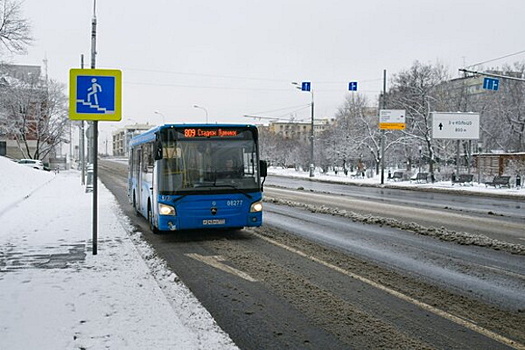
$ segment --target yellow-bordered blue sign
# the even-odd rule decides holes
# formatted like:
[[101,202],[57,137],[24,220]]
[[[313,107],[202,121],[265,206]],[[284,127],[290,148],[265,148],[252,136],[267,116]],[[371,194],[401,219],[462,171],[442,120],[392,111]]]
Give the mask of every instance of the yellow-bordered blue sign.
[[98,69],[70,69],[70,76],[69,99],[69,118],[74,120],[113,121],[121,121],[121,99],[122,75],[120,70]]

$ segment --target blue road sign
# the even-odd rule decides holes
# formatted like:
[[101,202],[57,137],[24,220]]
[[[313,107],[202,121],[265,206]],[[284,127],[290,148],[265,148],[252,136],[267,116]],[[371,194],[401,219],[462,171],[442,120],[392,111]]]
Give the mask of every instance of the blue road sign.
[[354,81],[355,82],[349,82],[348,90],[351,91],[357,91],[358,82]]
[[100,114],[113,113],[115,110],[115,77],[105,76],[77,76],[77,93],[76,97],[77,109],[77,113]]
[[70,74],[70,119],[77,120],[96,120],[119,121],[121,118],[121,72],[117,70],[89,69],[71,69]]
[[492,90],[497,91],[499,88],[499,79],[485,77],[483,83],[483,89]]
[[301,86],[301,90],[304,91],[311,91],[311,82],[302,82]]

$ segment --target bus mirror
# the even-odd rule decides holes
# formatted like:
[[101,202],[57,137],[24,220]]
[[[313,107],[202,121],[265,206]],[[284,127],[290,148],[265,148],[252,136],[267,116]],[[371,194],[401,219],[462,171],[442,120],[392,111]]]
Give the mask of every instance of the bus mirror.
[[163,154],[162,143],[159,141],[161,140],[157,140],[153,145],[154,159],[156,160],[160,160],[163,158]]
[[266,177],[267,175],[267,162],[263,160],[260,160],[260,176],[262,177]]

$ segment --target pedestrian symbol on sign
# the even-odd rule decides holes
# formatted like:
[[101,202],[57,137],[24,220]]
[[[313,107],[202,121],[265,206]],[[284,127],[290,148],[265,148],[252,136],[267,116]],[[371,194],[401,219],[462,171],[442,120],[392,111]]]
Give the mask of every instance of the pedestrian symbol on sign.
[[96,78],[92,78],[91,80],[92,84],[90,88],[88,88],[87,101],[89,102],[91,101],[91,97],[93,97],[95,106],[98,106],[98,95],[97,97],[98,92],[101,92],[102,90],[101,86],[97,83],[97,79]]
[[101,76],[96,77],[90,76],[77,76],[77,112],[81,113],[110,114],[114,113],[115,107],[114,103],[115,85],[115,77]]

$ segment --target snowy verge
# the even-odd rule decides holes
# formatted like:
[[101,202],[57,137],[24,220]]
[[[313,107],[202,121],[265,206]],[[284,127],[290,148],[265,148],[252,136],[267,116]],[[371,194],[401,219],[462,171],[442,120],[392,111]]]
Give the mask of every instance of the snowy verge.
[[2,174],[0,185],[0,208],[8,208],[1,217],[0,240],[0,340],[0,349],[237,349],[232,341],[215,323],[213,319],[186,287],[166,267],[142,241],[139,234],[125,229],[123,215],[113,195],[101,184],[99,194],[98,255],[92,255],[92,193],[86,193],[80,183],[79,172],[66,171],[56,175],[25,167],[0,157],[0,170]]
[[127,218],[122,212],[118,205],[114,210],[123,228],[129,235],[136,249],[149,269],[166,298],[169,303],[184,325],[194,333],[199,341],[200,348],[205,349],[209,349],[209,344],[214,344],[213,349],[238,349],[228,335],[220,328],[211,315],[200,303],[186,286],[175,273],[173,273],[162,258],[158,257],[154,249],[142,237],[142,233],[135,230]]
[[265,197],[265,201],[271,202],[275,204],[302,208],[314,213],[319,213],[339,216],[351,219],[356,222],[361,222],[367,224],[385,225],[390,227],[412,232],[418,234],[437,238],[444,241],[454,242],[464,245],[470,245],[490,248],[509,252],[514,254],[525,255],[525,246],[523,245],[499,241],[488,237],[484,235],[453,231],[445,228],[426,227],[413,222],[405,222],[391,218],[379,217],[371,215],[363,215],[353,212],[325,206],[318,206],[287,200],[269,197]]

